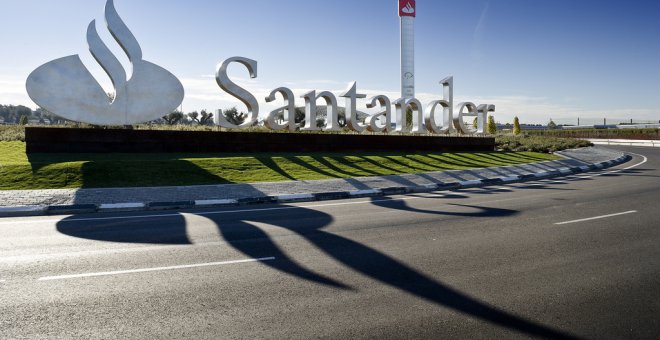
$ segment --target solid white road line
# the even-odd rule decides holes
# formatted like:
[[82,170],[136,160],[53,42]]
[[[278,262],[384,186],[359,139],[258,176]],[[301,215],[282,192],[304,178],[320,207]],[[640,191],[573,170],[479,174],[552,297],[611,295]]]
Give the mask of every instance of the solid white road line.
[[[248,212],[271,211],[294,209],[316,208],[334,206],[374,203],[379,202],[397,200],[409,200],[420,199],[420,197],[402,197],[398,198],[375,199],[366,201],[357,201],[336,203],[316,204],[301,206],[293,206],[266,208],[244,209],[208,212],[195,213],[200,216]],[[33,224],[38,223],[76,222],[87,221],[117,220],[136,219],[161,218],[166,217],[181,217],[180,213],[171,213],[147,215],[116,216],[112,217],[73,218],[68,220],[60,219],[24,220],[0,222],[0,225]],[[647,158],[641,154],[629,153],[643,158],[643,161],[623,169],[604,172],[592,175],[573,176],[579,178],[588,178],[600,176],[610,173],[616,173],[631,169],[641,165],[647,162]],[[443,195],[439,192],[434,195]],[[558,183],[564,183],[560,181],[555,181]],[[551,181],[546,183],[553,183]]]
[[640,154],[632,153],[629,152],[629,154],[635,155],[640,157],[644,159],[640,162],[622,169],[614,170],[601,173],[599,173],[591,175],[580,175],[574,177],[583,178],[591,178],[601,176],[607,174],[617,173],[625,171],[639,166],[646,163],[648,160],[646,156]]
[[[240,213],[268,211],[272,211],[296,209],[314,208],[336,206],[359,204],[363,204],[396,200],[410,200],[419,199],[423,197],[403,197],[399,198],[379,199],[376,200],[360,201],[320,204],[316,204],[300,206],[290,206],[267,208],[241,209],[209,212],[199,212],[194,214],[201,216]],[[123,216],[103,217],[75,218],[66,220],[64,219],[25,220],[0,222],[0,225],[7,225],[26,224],[64,222],[68,223],[75,222],[92,221],[115,220],[138,219],[160,218],[169,217],[182,217],[180,212],[148,215],[137,215]],[[433,193],[430,197],[445,196],[440,193]]]
[[575,223],[593,220],[602,219],[612,217],[629,214],[636,213],[638,212],[636,210],[632,210],[630,211],[623,212],[612,214],[604,215],[593,217],[574,220],[555,223],[555,225],[559,225]]
[[638,166],[643,164],[647,162],[648,160],[646,156],[640,154],[632,153],[629,152],[629,153],[643,158],[643,161],[634,165],[630,166],[626,168],[623,169],[626,170],[627,170]]
[[90,277],[109,276],[158,271],[163,271],[181,269],[204,267],[243,263],[275,260],[275,257],[266,257],[263,258],[240,260],[216,262],[195,264],[163,267],[146,268],[129,270],[115,271],[105,272],[89,273],[66,275],[42,277],[36,280],[38,281],[44,281],[61,280]]

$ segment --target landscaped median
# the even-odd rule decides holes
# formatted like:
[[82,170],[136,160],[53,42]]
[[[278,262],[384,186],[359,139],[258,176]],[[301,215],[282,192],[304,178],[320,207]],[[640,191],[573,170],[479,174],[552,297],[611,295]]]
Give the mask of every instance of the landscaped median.
[[[167,186],[152,187],[86,188],[35,190],[0,190],[0,217],[52,214],[53,215],[105,212],[224,207],[239,205],[267,203],[287,204],[293,202],[301,202],[364,197],[371,197],[461,189],[539,180],[602,169],[630,160],[630,156],[618,151],[599,148],[580,148],[558,152],[557,156],[524,152],[501,152],[479,153],[320,155],[153,155],[108,155],[86,155],[74,157],[69,155],[46,155],[25,157],[15,145],[0,145],[5,159],[14,158],[8,167],[0,160],[0,175],[11,173],[5,169],[29,168],[22,183],[29,181],[27,177],[38,178],[49,172],[60,173],[67,180],[76,179],[86,185],[85,169],[105,169],[104,174],[118,172],[149,174],[159,179],[150,178],[151,181],[175,181],[179,183],[190,178],[186,170],[194,169],[218,181],[220,170],[251,183],[230,182],[227,175],[213,185]],[[273,182],[256,182],[246,179],[256,167],[265,167],[261,171],[285,180]],[[303,175],[331,179],[298,181],[290,179],[303,178]],[[401,173],[396,175],[358,177],[363,173],[372,174]],[[202,168],[204,162],[214,170],[215,174]],[[104,181],[118,175],[110,174]],[[543,159],[560,158],[544,162]],[[444,170],[470,168],[465,170]],[[125,178],[116,177],[125,182]],[[42,179],[47,184],[49,179]]]
[[310,180],[372,176],[492,167],[531,163],[560,159],[552,154],[533,152],[417,153],[352,153],[348,154],[328,153],[296,154],[139,154],[34,154],[26,155],[24,141],[0,142],[0,190],[83,188],[139,187],[270,182],[298,180]]

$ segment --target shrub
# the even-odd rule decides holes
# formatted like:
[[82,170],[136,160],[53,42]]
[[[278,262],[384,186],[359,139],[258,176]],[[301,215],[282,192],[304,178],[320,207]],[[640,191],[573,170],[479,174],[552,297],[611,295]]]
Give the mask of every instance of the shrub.
[[488,116],[487,131],[489,134],[494,135],[495,135],[497,131],[497,127],[494,118],[494,116],[490,115],[492,116]]
[[25,131],[24,126],[14,125],[0,125],[0,141],[25,141]]
[[519,135],[521,131],[520,125],[519,123],[519,119],[516,115],[516,117],[514,117],[513,128],[513,134],[515,135]]
[[496,137],[496,149],[503,151],[510,151],[519,152],[526,151],[548,153],[569,149],[583,147],[594,146],[590,141],[568,138],[534,136],[520,135],[518,136],[500,136]]

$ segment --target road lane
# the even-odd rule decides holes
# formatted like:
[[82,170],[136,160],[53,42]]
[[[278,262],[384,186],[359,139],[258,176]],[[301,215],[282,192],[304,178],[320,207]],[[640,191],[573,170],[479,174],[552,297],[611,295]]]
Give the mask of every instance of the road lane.
[[[651,152],[648,163],[626,171],[588,178],[573,176],[555,183],[545,180],[530,188],[529,183],[443,193],[239,209],[189,211],[148,218],[96,219],[128,214],[90,216],[87,220],[42,218],[2,220],[22,223],[1,225],[3,237],[0,243],[0,278],[6,280],[0,287],[0,337],[115,336],[266,338],[353,337],[511,337],[529,334],[573,335],[592,338],[651,337],[658,334],[660,258],[657,203],[660,154]],[[264,263],[129,274],[118,277],[86,277],[63,281],[37,282],[38,277],[224,261],[273,255],[278,259]],[[632,218],[594,220],[572,225],[554,225],[558,222],[630,210],[640,211]]]

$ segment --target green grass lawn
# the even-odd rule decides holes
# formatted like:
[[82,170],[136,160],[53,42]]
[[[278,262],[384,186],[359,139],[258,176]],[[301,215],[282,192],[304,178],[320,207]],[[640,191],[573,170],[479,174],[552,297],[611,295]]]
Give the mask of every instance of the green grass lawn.
[[26,155],[24,142],[0,142],[0,190],[31,189],[77,188],[195,185],[208,184],[269,182],[293,180],[308,180],[383,175],[455,169],[464,169],[518,164],[558,159],[555,155],[530,152],[433,153],[356,153],[344,154],[334,153],[288,154],[280,153],[238,154],[40,154]]

